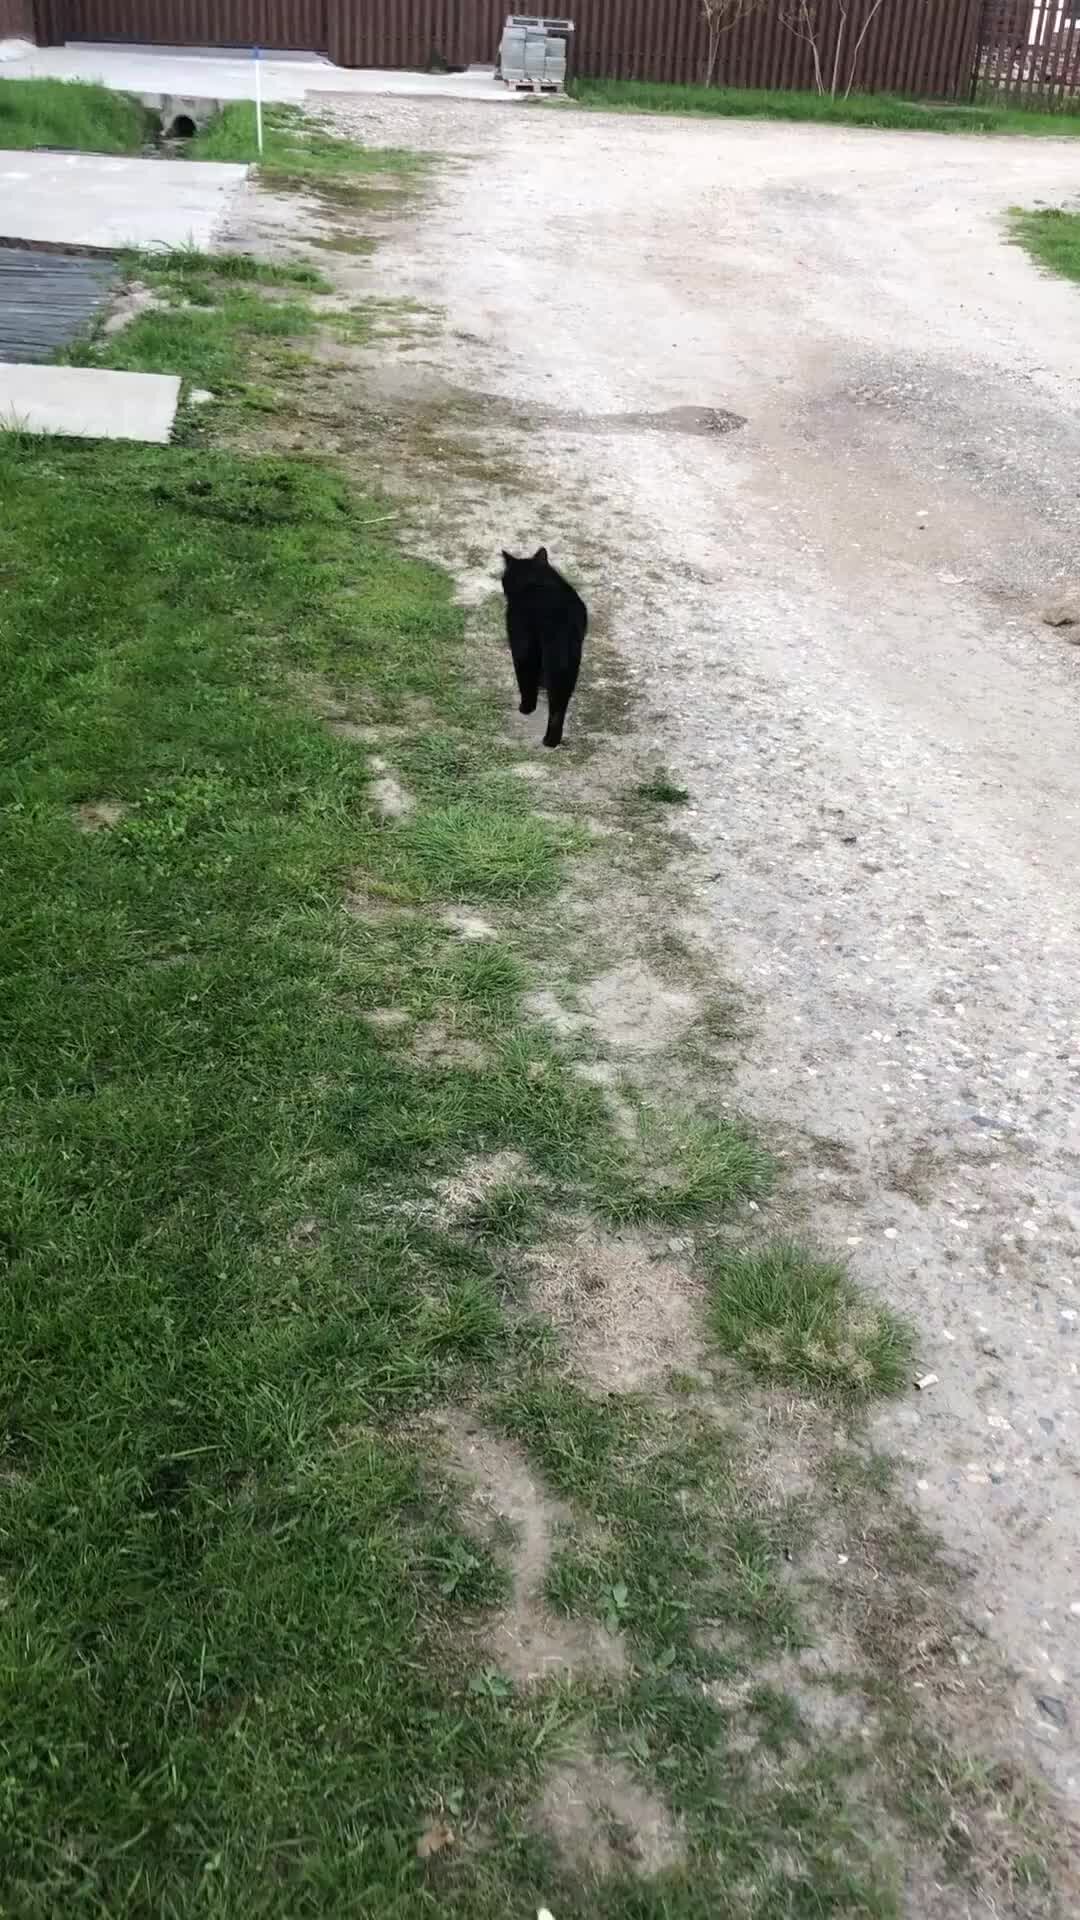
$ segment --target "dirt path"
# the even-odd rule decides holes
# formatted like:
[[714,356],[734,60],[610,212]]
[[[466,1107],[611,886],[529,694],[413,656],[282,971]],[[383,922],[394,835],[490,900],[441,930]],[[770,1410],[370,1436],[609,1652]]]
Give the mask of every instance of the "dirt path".
[[[691,791],[689,880],[724,971],[750,994],[756,1031],[738,1078],[738,1099],[788,1139],[793,1186],[821,1237],[851,1251],[859,1277],[915,1316],[937,1385],[883,1418],[877,1432],[910,1463],[909,1494],[975,1566],[982,1618],[1017,1670],[1016,1713],[1059,1788],[1080,1801],[1080,1472],[1080,1292],[1079,757],[1080,654],[1038,618],[1075,566],[1080,430],[1080,293],[1044,278],[1000,236],[1009,204],[1062,201],[1076,185],[1076,150],[1068,145],[604,117],[542,109],[511,116],[450,104],[386,101],[340,111],[364,139],[438,148],[459,157],[416,219],[389,230],[377,260],[395,289],[445,306],[448,325],[419,373],[482,397],[488,418],[535,422],[518,441],[551,514],[520,529],[476,517],[477,553],[563,525],[576,528],[576,561],[649,720],[641,748],[661,753]],[[724,434],[647,429],[610,417],[677,408],[731,409],[748,423]]]

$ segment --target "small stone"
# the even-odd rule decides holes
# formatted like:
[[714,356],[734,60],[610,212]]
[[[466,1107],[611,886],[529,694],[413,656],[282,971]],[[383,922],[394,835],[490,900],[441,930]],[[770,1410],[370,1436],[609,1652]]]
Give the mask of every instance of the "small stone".
[[1068,1713],[1062,1700],[1054,1696],[1041,1695],[1037,1697],[1037,1704],[1041,1712],[1056,1726],[1063,1729],[1068,1725]]
[[1071,627],[1080,625],[1080,599],[1063,599],[1047,606],[1043,611],[1042,619],[1045,624],[1055,628]]
[[189,397],[191,404],[201,406],[210,403],[215,397],[212,391],[204,388],[196,388],[191,390]]

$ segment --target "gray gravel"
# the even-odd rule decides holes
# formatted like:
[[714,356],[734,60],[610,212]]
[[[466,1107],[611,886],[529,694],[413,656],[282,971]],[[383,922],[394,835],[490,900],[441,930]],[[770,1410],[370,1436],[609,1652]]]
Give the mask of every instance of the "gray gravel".
[[[792,1177],[824,1238],[849,1250],[859,1277],[916,1317],[936,1384],[879,1421],[879,1438],[902,1454],[910,1496],[972,1566],[971,1607],[1015,1666],[1017,1721],[1060,1788],[1080,1803],[1080,1284],[1080,919],[1080,650],[1039,616],[1080,577],[1080,290],[1045,278],[1002,235],[1009,205],[1069,201],[1080,179],[1077,145],[604,116],[385,101],[348,113],[365,138],[440,147],[460,157],[417,218],[388,234],[375,264],[392,288],[447,307],[442,374],[537,412],[529,451],[553,518],[577,529],[589,594],[643,697],[648,740],[693,793],[689,879],[714,931],[718,961],[750,990],[757,1026],[737,1096],[791,1142]],[[571,418],[677,407],[728,408],[749,423],[722,438],[576,428]],[[475,528],[496,555],[503,527]],[[614,557],[596,574],[595,541]]]

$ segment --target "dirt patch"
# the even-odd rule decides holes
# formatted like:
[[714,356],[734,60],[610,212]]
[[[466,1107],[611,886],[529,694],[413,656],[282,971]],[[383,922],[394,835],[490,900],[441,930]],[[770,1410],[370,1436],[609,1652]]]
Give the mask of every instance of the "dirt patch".
[[441,1222],[449,1226],[464,1218],[485,1198],[500,1187],[521,1178],[526,1164],[520,1154],[509,1150],[486,1156],[477,1156],[465,1162],[455,1174],[435,1185]]
[[581,1001],[601,1035],[614,1048],[631,1056],[668,1052],[699,1013],[695,994],[665,982],[640,959],[632,959],[597,976],[581,990]]
[[479,915],[470,912],[463,908],[451,907],[444,910],[439,916],[443,925],[466,941],[490,940],[497,937],[497,930]]
[[536,1019],[551,1027],[560,1037],[567,1038],[581,1032],[587,1023],[584,1016],[564,1006],[555,994],[550,989],[538,989],[524,996],[523,1003],[526,1012]]
[[657,1797],[647,1792],[632,1776],[624,1764],[583,1749],[547,1779],[538,1810],[539,1822],[571,1866],[581,1873],[600,1877],[629,1870],[650,1877],[680,1865],[684,1852],[681,1836],[669,1811]]
[[382,895],[370,893],[361,886],[353,886],[346,890],[342,903],[345,911],[350,917],[374,924],[397,920],[410,920],[416,918],[416,910],[402,903],[395,902]]
[[625,1656],[621,1642],[596,1624],[562,1619],[549,1612],[542,1593],[556,1532],[571,1521],[569,1509],[548,1494],[531,1469],[523,1452],[512,1443],[492,1433],[464,1412],[450,1410],[435,1423],[443,1440],[450,1469],[470,1490],[473,1521],[487,1533],[500,1522],[514,1530],[510,1569],[512,1588],[510,1603],[485,1637],[499,1666],[519,1683],[529,1684],[562,1674],[579,1675],[597,1669],[617,1674],[624,1670]]
[[416,1029],[410,1055],[417,1064],[428,1065],[462,1067],[477,1071],[488,1065],[489,1055],[481,1045],[466,1034],[455,1031],[451,1025],[435,1019]]
[[376,777],[372,780],[369,790],[375,806],[384,819],[393,821],[405,818],[414,811],[415,803],[412,797],[389,770],[381,758],[372,755],[369,766]]
[[867,1698],[852,1683],[845,1684],[855,1660],[836,1637],[827,1636],[821,1643],[796,1655],[788,1655],[761,1668],[755,1678],[755,1684],[771,1686],[792,1700],[802,1720],[818,1732],[827,1735],[854,1735],[867,1740],[873,1739],[878,1729],[878,1722]]
[[671,1259],[662,1257],[644,1240],[630,1234],[609,1236],[589,1233],[571,1245],[531,1254],[527,1264],[530,1299],[535,1308],[549,1318],[563,1336],[569,1363],[590,1383],[607,1391],[629,1391],[662,1383],[671,1370],[693,1368],[700,1361],[701,1341],[698,1326],[698,1288],[688,1272]]
[[306,1217],[295,1222],[287,1234],[287,1244],[290,1250],[296,1252],[314,1252],[321,1242],[323,1229],[319,1220],[314,1217]]
[[81,803],[73,809],[73,817],[76,825],[83,833],[92,833],[116,826],[125,817],[126,809],[122,803],[106,799]]
[[328,731],[336,737],[355,744],[371,744],[383,738],[385,730],[375,726],[356,722],[350,719],[330,718],[327,722]]
[[378,1032],[388,1032],[398,1030],[407,1025],[410,1017],[404,1009],[386,1007],[368,1010],[361,1016],[366,1024]]
[[145,312],[165,309],[169,303],[153,289],[138,281],[131,281],[115,301],[103,327],[104,336],[111,336],[124,329]]

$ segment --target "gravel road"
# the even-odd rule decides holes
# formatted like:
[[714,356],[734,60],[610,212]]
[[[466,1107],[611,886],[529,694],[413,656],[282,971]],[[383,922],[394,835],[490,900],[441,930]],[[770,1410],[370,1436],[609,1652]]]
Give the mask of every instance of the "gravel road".
[[[642,697],[643,739],[693,792],[691,883],[714,931],[718,965],[749,990],[757,1029],[738,1083],[746,1109],[797,1139],[794,1176],[823,1238],[850,1250],[858,1276],[915,1317],[935,1384],[880,1420],[877,1437],[902,1455],[909,1495],[974,1568],[975,1609],[1017,1670],[1016,1716],[1059,1789],[1080,1803],[1080,919],[1080,649],[1039,619],[1042,608],[1080,578],[1080,290],[1043,277],[1002,235],[1007,207],[1075,198],[1080,150],[1073,144],[623,117],[395,100],[340,107],[343,120],[368,140],[432,147],[457,156],[418,215],[389,232],[375,262],[389,285],[447,308],[439,368],[459,386],[513,403],[538,421],[524,448],[558,525],[578,529],[585,586]],[[726,434],[652,430],[609,417],[676,408],[725,408],[747,423]],[[588,540],[616,557],[603,577],[589,576]],[[479,525],[496,556],[504,528]]]

